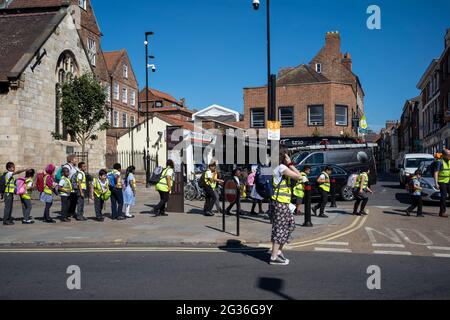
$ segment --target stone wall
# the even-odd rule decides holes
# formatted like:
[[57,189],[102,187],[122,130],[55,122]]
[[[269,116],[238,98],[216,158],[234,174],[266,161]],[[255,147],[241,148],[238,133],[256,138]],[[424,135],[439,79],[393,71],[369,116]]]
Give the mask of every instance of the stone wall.
[[[4,129],[0,134],[0,165],[2,169],[7,161],[15,162],[17,168],[34,168],[39,170],[49,163],[53,163],[58,166],[65,163],[67,155],[67,147],[73,147],[76,152],[80,152],[81,148],[77,143],[53,140],[51,133],[55,130],[55,115],[56,97],[55,88],[57,81],[56,71],[58,59],[64,51],[69,50],[73,53],[77,61],[78,67],[81,72],[90,71],[89,63],[73,21],[68,14],[42,47],[47,53],[38,67],[32,72],[29,65],[22,75],[20,88],[11,90],[5,94],[0,94],[0,124]],[[101,132],[98,140],[88,144],[90,172],[95,172],[105,166],[106,134]]]

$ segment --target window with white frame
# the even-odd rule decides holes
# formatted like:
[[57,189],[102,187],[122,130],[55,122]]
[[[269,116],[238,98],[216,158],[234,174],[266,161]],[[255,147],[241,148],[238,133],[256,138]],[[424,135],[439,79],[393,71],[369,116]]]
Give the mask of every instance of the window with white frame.
[[348,124],[348,107],[344,105],[336,105],[335,108],[335,115],[336,125],[339,126],[347,126]]
[[265,109],[261,108],[256,108],[258,109],[251,109],[251,127],[254,128],[264,128],[265,126]]
[[80,7],[85,10],[87,10],[87,0],[80,0],[78,1],[79,3],[79,7]]
[[119,115],[118,111],[114,111],[113,114],[114,118],[113,116],[113,125],[115,128],[119,127]]
[[128,103],[128,89],[126,88],[122,88],[122,102],[126,104]]
[[136,104],[136,93],[133,89],[131,92],[130,99],[130,103],[132,107],[133,105],[133,108]]
[[127,79],[128,77],[128,65],[124,63],[123,66],[123,77]]
[[91,65],[96,66],[96,59],[97,51],[96,42],[94,39],[90,38],[88,38],[87,49],[89,58]]
[[122,127],[125,128],[127,127],[127,121],[128,117],[127,113],[123,113],[122,116]]
[[317,63],[316,66],[316,72],[318,73],[322,73],[322,64],[321,63]]
[[324,126],[324,106],[322,105],[310,105],[312,106],[308,106],[308,126]]
[[136,124],[135,120],[135,116],[131,115],[133,116],[130,116],[130,125],[133,129]]
[[114,90],[113,95],[115,100],[119,100],[120,98],[120,88],[118,83],[116,81],[114,84]]
[[107,121],[110,126],[111,124],[111,110],[108,109],[107,114]]
[[281,124],[282,127],[293,127],[294,125],[294,108],[292,107],[280,107],[279,110],[279,117]]
[[111,102],[111,85],[107,84],[105,87],[106,100],[107,102]]

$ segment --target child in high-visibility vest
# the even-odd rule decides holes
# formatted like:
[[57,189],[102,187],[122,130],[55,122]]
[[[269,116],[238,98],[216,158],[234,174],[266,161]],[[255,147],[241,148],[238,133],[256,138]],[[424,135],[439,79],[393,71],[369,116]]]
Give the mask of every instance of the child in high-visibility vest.
[[87,189],[86,176],[87,164],[81,161],[78,165],[78,172],[77,172],[75,177],[76,181],[74,188],[76,188],[77,194],[77,205],[76,220],[79,221],[87,221],[87,220],[84,216],[84,211],[85,193]]
[[407,216],[410,216],[412,211],[416,209],[417,207],[417,217],[424,217],[422,210],[422,193],[421,195],[422,189],[420,179],[422,178],[422,174],[421,170],[417,170],[412,178],[410,182],[411,186],[410,191],[411,189],[411,195],[412,203],[411,205],[406,211]]
[[61,219],[60,217],[61,222],[70,222],[69,216],[70,200],[70,196],[73,190],[72,182],[69,178],[70,174],[70,170],[66,167],[62,167],[62,175],[58,185],[58,192],[61,198]]
[[107,178],[107,171],[102,169],[99,172],[98,178],[94,178],[92,183],[93,183],[90,196],[93,201],[94,199],[94,205],[97,222],[103,222],[104,220],[103,213],[102,213],[104,206],[105,201],[109,200],[111,196],[111,192],[109,189],[109,181]]
[[297,181],[293,188],[293,193],[295,197],[296,211],[295,215],[299,216],[300,214],[301,216],[301,207],[303,203],[304,194],[305,186],[309,181],[308,176],[309,175],[311,171],[311,167],[307,165],[306,165],[301,173],[302,179]]
[[31,214],[32,206],[31,199],[32,191],[35,189],[33,179],[35,174],[35,170],[31,169],[30,169],[26,171],[25,175],[25,179],[26,193],[21,196],[21,200],[23,213],[23,217],[22,224],[35,224],[34,220],[31,220]]

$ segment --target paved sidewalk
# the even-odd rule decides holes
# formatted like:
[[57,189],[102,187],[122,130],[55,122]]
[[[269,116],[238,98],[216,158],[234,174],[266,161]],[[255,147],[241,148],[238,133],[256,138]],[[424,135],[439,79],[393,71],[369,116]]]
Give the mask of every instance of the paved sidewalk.
[[[87,222],[78,222],[74,220],[69,223],[58,222],[52,225],[45,224],[38,220],[34,225],[22,225],[19,219],[22,215],[20,202],[15,201],[13,215],[17,220],[15,225],[7,227],[0,224],[0,246],[40,246],[119,245],[173,246],[209,246],[215,246],[223,244],[232,239],[254,244],[266,243],[270,242],[271,225],[266,215],[255,217],[244,214],[241,218],[241,237],[236,237],[236,216],[226,217],[227,233],[222,233],[222,214],[214,217],[206,217],[202,215],[203,203],[198,201],[186,203],[186,213],[169,213],[169,217],[155,217],[149,214],[153,205],[157,203],[159,198],[157,193],[153,190],[143,190],[139,193],[137,200],[138,205],[130,211],[137,217],[123,221],[114,221],[109,219],[111,210],[109,201],[104,212],[106,218],[103,224],[92,219],[95,215],[92,202],[85,206]],[[293,235],[294,240],[299,241],[330,231],[351,221],[349,204],[346,209],[328,209],[329,219],[323,219],[313,218],[314,228],[302,228],[304,217],[297,217],[297,228]],[[38,201],[33,201],[32,216],[38,219],[43,215],[43,204]],[[60,202],[55,202],[52,208],[52,217],[57,217],[60,209]],[[244,202],[242,210],[250,211],[252,205]],[[1,205],[0,210],[3,214],[3,206]],[[268,209],[266,204],[263,209]]]

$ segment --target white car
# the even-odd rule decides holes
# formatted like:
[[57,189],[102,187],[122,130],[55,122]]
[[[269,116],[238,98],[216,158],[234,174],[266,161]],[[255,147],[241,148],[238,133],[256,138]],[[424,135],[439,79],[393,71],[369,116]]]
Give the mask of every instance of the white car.
[[399,177],[400,184],[402,187],[405,186],[409,178],[414,175],[415,171],[420,167],[421,162],[428,160],[434,160],[434,156],[429,154],[406,154],[403,158],[401,163],[399,167],[400,170]]
[[422,162],[419,168],[422,172],[422,177],[420,181],[422,189],[422,197],[423,201],[432,202],[439,202],[441,198],[440,191],[435,188],[434,171],[434,160],[427,160]]

